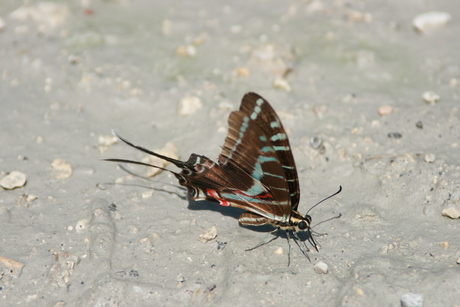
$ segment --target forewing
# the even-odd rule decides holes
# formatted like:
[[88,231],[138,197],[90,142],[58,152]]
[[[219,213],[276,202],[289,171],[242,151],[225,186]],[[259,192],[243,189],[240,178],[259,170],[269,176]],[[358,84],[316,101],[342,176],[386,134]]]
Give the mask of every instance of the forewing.
[[289,196],[291,200],[291,205],[293,210],[297,210],[300,197],[300,191],[297,172],[294,159],[292,154],[291,149],[287,135],[279,118],[274,110],[267,101],[258,94],[250,92],[244,96],[240,107],[240,111],[247,115],[252,120],[256,122],[264,132],[273,148],[276,152],[283,169],[284,173],[289,189]]
[[246,210],[274,219],[282,221],[288,221],[291,211],[291,209],[288,186],[283,168],[276,151],[273,147],[269,138],[259,124],[244,112],[240,111],[231,112],[229,119],[229,129],[228,134],[219,157],[219,163],[227,174],[231,177],[232,186],[236,188],[231,194],[224,193],[220,193],[221,197],[227,199],[232,202],[236,202],[243,199],[246,203]]

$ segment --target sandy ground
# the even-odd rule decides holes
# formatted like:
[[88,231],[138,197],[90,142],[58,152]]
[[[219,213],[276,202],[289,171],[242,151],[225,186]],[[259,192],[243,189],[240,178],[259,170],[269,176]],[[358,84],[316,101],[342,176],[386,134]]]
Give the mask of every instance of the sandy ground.
[[[0,190],[0,305],[5,306],[286,306],[400,306],[400,298],[407,293],[424,300],[424,306],[460,306],[460,220],[442,215],[449,208],[454,218],[460,207],[460,112],[459,90],[460,68],[460,7],[456,1],[233,1],[226,6],[214,1],[32,1],[28,7],[16,0],[0,1],[0,66],[1,70],[0,179],[16,170],[28,176],[26,185],[12,190]],[[188,204],[174,177],[165,172],[147,180],[132,175],[102,158],[124,158],[141,160],[145,155],[121,143],[112,144],[111,128],[135,143],[158,150],[171,141],[184,161],[192,152],[216,158],[225,137],[229,112],[238,108],[242,95],[249,91],[258,92],[274,105],[289,134],[301,181],[301,213],[342,186],[344,192],[311,211],[313,225],[342,213],[342,217],[316,226],[321,250],[310,252],[310,263],[293,244],[290,267],[287,266],[287,242],[283,237],[249,252],[264,236],[263,229],[239,227],[237,218],[242,211],[209,203]],[[413,17],[429,11],[450,12],[452,20],[421,33],[413,29]],[[215,225],[218,237],[206,243],[199,242],[199,236]],[[329,267],[326,274],[316,273],[315,266],[322,261]],[[310,141],[314,136],[322,139],[322,147],[314,150]],[[144,175],[144,167],[128,167],[136,175]]]

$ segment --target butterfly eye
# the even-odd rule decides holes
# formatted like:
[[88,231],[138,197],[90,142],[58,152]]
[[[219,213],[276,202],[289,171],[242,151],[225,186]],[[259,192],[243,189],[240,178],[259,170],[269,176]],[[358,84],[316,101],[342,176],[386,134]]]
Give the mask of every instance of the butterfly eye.
[[300,221],[298,225],[299,229],[303,230],[307,228],[308,226],[306,221],[302,220],[303,221]]

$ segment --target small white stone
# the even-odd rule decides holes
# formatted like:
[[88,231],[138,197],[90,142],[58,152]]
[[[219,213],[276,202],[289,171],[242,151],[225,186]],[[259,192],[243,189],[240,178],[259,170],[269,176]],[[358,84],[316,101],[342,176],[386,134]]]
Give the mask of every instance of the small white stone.
[[26,201],[29,202],[35,201],[37,198],[38,197],[32,194],[30,194],[26,196]]
[[57,179],[65,179],[71,177],[73,170],[72,171],[72,166],[64,160],[59,158],[56,158],[52,163],[51,165],[54,171],[55,175]]
[[212,227],[208,229],[202,234],[199,237],[200,242],[205,243],[214,239],[217,237],[217,230],[215,226],[212,226]]
[[385,106],[380,106],[378,109],[378,114],[382,116],[386,115],[390,115],[393,112],[394,108],[392,106],[388,105],[383,105]]
[[141,193],[143,199],[152,197],[153,193],[153,190],[148,190],[150,191],[145,191]]
[[433,163],[434,162],[436,157],[435,156],[433,153],[429,153],[425,155],[425,161],[429,163]]
[[0,186],[5,189],[10,190],[21,187],[25,185],[27,181],[27,177],[24,173],[17,171],[13,171],[4,177],[0,180]]
[[273,252],[277,255],[280,255],[284,253],[284,251],[282,247],[280,247],[278,248]]
[[195,96],[187,96],[183,98],[182,98],[179,104],[179,114],[182,116],[188,116],[193,114],[203,107],[203,103],[200,98],[199,98]]
[[321,261],[314,265],[314,269],[317,274],[327,274],[328,272],[328,266],[325,262]]
[[98,146],[100,153],[102,153],[109,149],[112,145],[118,142],[118,138],[112,135],[102,135],[98,137]]
[[0,257],[0,274],[2,277],[5,273],[15,278],[17,278],[21,275],[23,267],[25,266],[24,264],[6,257]]
[[440,96],[434,92],[432,91],[427,91],[422,94],[422,99],[427,103],[433,104],[439,101],[440,100]]
[[448,241],[442,241],[444,242],[440,242],[440,246],[444,249],[449,249],[450,245]]
[[457,208],[453,207],[449,207],[442,210],[441,214],[444,216],[448,217],[452,219],[459,219],[460,217],[460,212]]
[[76,234],[77,233],[82,233],[86,231],[88,227],[88,221],[87,219],[83,219],[79,221],[78,221],[75,227]]
[[401,306],[404,307],[422,307],[423,305],[424,300],[423,295],[410,292],[409,293],[403,294],[400,299]]
[[439,12],[433,11],[417,15],[412,22],[414,28],[421,33],[425,33],[430,30],[444,26],[452,19],[451,15],[445,12]]
[[287,80],[281,77],[278,77],[274,80],[273,85],[275,88],[283,90],[287,92],[291,92],[292,91],[292,87],[291,86]]

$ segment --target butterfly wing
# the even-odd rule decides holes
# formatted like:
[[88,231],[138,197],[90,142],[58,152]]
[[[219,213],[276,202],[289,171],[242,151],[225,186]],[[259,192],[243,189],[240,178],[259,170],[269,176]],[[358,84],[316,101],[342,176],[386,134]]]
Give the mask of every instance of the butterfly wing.
[[[222,198],[229,201],[233,205],[243,208],[249,211],[277,221],[288,222],[293,207],[292,200],[296,201],[296,208],[298,203],[298,184],[294,161],[291,154],[287,136],[276,113],[264,99],[257,94],[249,93],[244,96],[241,104],[240,111],[233,112],[229,118],[229,130],[218,162],[224,169],[226,174],[232,174],[237,170],[238,175],[233,179],[241,181],[240,186],[231,193],[218,193]],[[289,161],[286,169],[282,161]],[[241,199],[245,203],[240,203]]]
[[274,110],[268,102],[258,94],[250,92],[244,96],[240,108],[241,111],[250,116],[254,117],[254,121],[259,125],[267,136],[270,136],[271,145],[275,150],[282,166],[289,189],[289,196],[291,200],[292,209],[297,211],[300,197],[300,191],[298,177],[295,163],[287,135],[279,118]]

